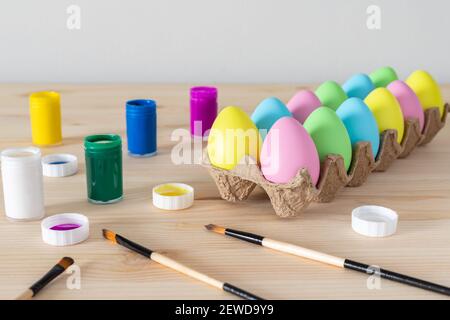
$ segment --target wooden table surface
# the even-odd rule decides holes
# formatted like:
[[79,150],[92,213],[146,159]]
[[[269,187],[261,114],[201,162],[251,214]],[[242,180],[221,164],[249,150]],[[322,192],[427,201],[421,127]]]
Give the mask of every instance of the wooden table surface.
[[[170,156],[172,147],[178,143],[170,139],[173,129],[189,127],[189,85],[121,85],[0,85],[0,148],[31,145],[28,109],[28,96],[32,91],[52,89],[61,92],[64,142],[62,146],[41,149],[44,155],[54,153],[71,153],[79,157],[79,174],[64,178],[44,178],[46,215],[68,212],[80,212],[90,217],[91,237],[83,243],[68,247],[53,247],[41,242],[40,222],[10,222],[5,218],[2,199],[0,210],[0,299],[12,299],[39,278],[63,256],[72,256],[81,270],[81,289],[66,289],[67,274],[52,283],[38,295],[42,299],[233,299],[230,295],[149,261],[103,239],[101,233],[102,228],[108,228],[148,247],[161,252],[217,279],[228,282],[268,299],[439,299],[443,296],[381,279],[381,289],[367,289],[367,275],[327,266],[207,232],[203,226],[212,223],[256,233],[328,253],[375,265],[449,286],[450,280],[450,125],[446,126],[430,144],[416,149],[407,159],[397,160],[386,173],[372,173],[364,185],[358,188],[346,188],[330,204],[314,204],[297,218],[281,219],[275,215],[268,199],[262,190],[256,190],[247,201],[235,205],[222,200],[212,179],[204,168],[198,165],[173,165]],[[111,205],[95,205],[87,202],[82,140],[84,136],[97,133],[118,133],[125,140],[125,101],[134,98],[152,98],[158,101],[158,156],[145,159],[129,158],[124,142],[124,201]],[[393,236],[379,239],[367,238],[354,232],[351,227],[351,209],[364,204],[376,204],[393,208],[399,215],[398,230]],[[286,102],[300,86],[286,85],[219,85],[219,106],[237,105],[249,112],[264,98],[275,95]],[[166,212],[152,207],[151,190],[154,185],[173,181],[188,183],[195,188],[195,204],[189,209],[177,212]],[[450,86],[442,86],[445,100],[450,102]]]

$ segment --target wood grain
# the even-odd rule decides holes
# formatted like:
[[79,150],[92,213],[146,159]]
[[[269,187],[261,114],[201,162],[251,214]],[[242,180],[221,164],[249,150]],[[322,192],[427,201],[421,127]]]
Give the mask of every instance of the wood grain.
[[[86,242],[70,247],[53,247],[42,243],[39,222],[13,223],[5,219],[2,201],[0,212],[0,299],[13,299],[41,276],[63,256],[72,256],[81,270],[81,290],[66,289],[67,275],[63,275],[39,294],[39,299],[230,299],[234,297],[140,257],[103,239],[101,228],[110,229],[210,276],[233,284],[267,299],[327,299],[346,298],[363,299],[441,299],[439,295],[381,279],[381,290],[369,290],[366,285],[367,276],[279,253],[207,232],[202,225],[212,223],[256,233],[334,255],[345,257],[450,286],[450,125],[446,126],[429,145],[417,149],[406,159],[398,160],[384,173],[373,173],[362,187],[345,189],[331,204],[313,204],[302,216],[291,219],[280,219],[275,215],[268,199],[261,190],[255,191],[247,202],[233,204],[221,200],[218,191],[206,170],[198,165],[172,165],[170,158],[171,149],[177,142],[169,140],[173,129],[189,127],[189,85],[0,85],[0,148],[31,145],[28,111],[28,95],[34,91],[47,89],[58,90],[62,96],[64,145],[42,149],[44,155],[59,152],[72,153],[79,157],[80,171],[76,176],[64,178],[44,178],[46,215],[67,212],[79,212],[88,216],[91,222],[91,236]],[[119,133],[125,140],[124,101],[133,98],[152,98],[158,100],[158,156],[147,159],[130,158],[124,151],[124,201],[113,205],[100,206],[87,203],[82,139],[85,135],[97,133]],[[375,204],[391,207],[399,213],[399,225],[396,235],[383,239],[370,239],[357,234],[351,230],[351,209],[362,204]],[[276,96],[287,101],[299,87],[284,85],[218,85],[220,106],[239,105],[249,112],[265,97]],[[195,203],[192,208],[178,212],[166,212],[152,207],[151,192],[152,186],[169,181],[185,182],[195,187]],[[446,85],[443,89],[445,100],[450,102],[450,86]]]

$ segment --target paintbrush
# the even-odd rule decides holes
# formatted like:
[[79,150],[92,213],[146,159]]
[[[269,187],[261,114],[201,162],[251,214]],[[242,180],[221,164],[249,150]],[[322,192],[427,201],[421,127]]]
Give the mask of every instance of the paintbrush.
[[291,244],[267,238],[256,234],[230,229],[215,225],[210,224],[205,226],[207,230],[220,234],[225,235],[255,244],[256,244],[282,252],[313,260],[327,264],[368,274],[374,274],[386,279],[427,290],[446,295],[450,295],[450,288],[444,286],[419,279],[387,270],[379,268],[347,259],[334,256]]
[[168,257],[144,247],[117,234],[109,230],[103,229],[103,234],[104,238],[113,242],[113,243],[121,245],[158,263],[172,269],[205,283],[224,291],[228,292],[241,298],[249,300],[265,300],[228,283],[219,281],[192,269]]
[[55,265],[39,280],[35,283],[28,289],[21,294],[21,295],[16,298],[16,300],[28,300],[32,298],[37,295],[39,291],[40,291],[49,283],[65,271],[68,267],[74,263],[73,259],[69,257],[64,257]]

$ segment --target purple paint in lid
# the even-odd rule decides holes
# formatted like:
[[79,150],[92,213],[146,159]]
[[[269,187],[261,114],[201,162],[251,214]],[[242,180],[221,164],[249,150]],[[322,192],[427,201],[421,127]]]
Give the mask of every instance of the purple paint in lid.
[[201,87],[192,87],[190,90],[190,121],[191,135],[200,137],[204,136],[206,131],[210,130],[214,121],[217,116],[218,109],[217,98],[218,95],[217,88],[213,87],[199,86]]
[[64,231],[76,229],[80,227],[81,227],[81,225],[73,223],[66,223],[62,224],[59,224],[54,226],[50,228],[51,230],[60,231]]

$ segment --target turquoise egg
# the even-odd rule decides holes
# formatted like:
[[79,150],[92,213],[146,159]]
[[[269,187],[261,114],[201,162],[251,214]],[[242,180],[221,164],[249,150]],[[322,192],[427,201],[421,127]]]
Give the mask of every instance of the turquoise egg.
[[369,108],[364,102],[364,101],[358,98],[349,98],[340,105],[336,112],[339,117],[344,124],[348,132],[353,148],[357,142],[367,141],[371,143],[372,151],[375,158],[379,149],[380,139],[378,127],[376,120]]
[[263,100],[255,109],[251,116],[251,120],[255,123],[256,127],[260,130],[261,136],[264,139],[270,129],[277,120],[283,117],[292,117],[291,113],[286,106],[282,101],[275,97],[271,97]]
[[362,74],[357,74],[348,79],[343,85],[342,87],[346,93],[349,98],[354,97],[359,98],[363,100],[366,98],[369,93],[375,89],[375,87],[372,81],[368,75],[360,73]]

